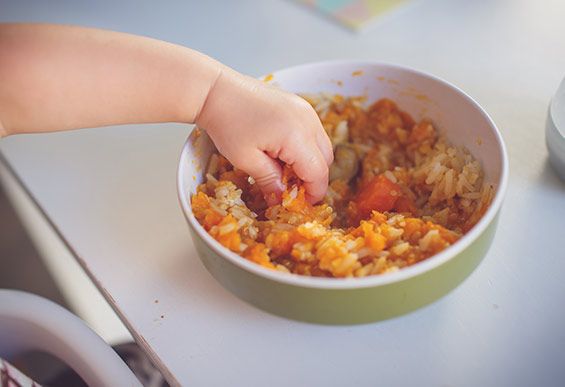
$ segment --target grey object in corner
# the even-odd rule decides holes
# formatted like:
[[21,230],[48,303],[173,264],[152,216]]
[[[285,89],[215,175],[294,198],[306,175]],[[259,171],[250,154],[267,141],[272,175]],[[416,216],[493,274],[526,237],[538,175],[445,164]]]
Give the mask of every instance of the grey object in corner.
[[549,152],[549,159],[551,164],[559,176],[565,181],[565,78],[561,83],[557,91],[550,104],[546,126],[546,142]]

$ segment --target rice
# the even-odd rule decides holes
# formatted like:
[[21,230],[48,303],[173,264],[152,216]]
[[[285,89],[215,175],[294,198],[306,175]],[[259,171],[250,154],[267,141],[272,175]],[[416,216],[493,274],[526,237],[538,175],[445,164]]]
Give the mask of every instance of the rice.
[[429,258],[453,244],[477,222],[487,209],[494,195],[494,186],[485,184],[481,166],[465,148],[452,146],[427,119],[417,123],[391,101],[383,99],[366,108],[361,97],[349,98],[333,95],[318,95],[306,97],[318,113],[334,147],[336,160],[332,167],[331,179],[326,196],[321,204],[313,205],[307,202],[304,187],[288,166],[284,168],[284,182],[287,188],[280,204],[268,207],[253,179],[233,166],[220,154],[211,155],[205,181],[192,198],[193,211],[200,224],[223,246],[260,265],[280,272],[323,277],[360,277],[390,273],[415,264]]

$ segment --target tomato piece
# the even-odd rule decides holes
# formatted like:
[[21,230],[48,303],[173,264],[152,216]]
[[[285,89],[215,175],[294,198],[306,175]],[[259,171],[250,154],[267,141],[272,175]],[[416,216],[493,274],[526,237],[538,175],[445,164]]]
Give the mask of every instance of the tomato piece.
[[359,218],[367,218],[371,213],[374,210],[381,212],[392,210],[396,204],[401,195],[401,190],[400,186],[390,180],[383,175],[378,175],[371,180],[359,193],[356,200]]
[[401,196],[403,197],[398,198],[394,208],[397,211],[401,213],[405,213],[416,214],[417,210],[417,208],[414,202],[409,198],[405,196]]

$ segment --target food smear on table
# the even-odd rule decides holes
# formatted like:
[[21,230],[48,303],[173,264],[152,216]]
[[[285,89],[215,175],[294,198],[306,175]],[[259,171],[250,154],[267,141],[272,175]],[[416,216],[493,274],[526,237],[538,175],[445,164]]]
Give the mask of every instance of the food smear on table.
[[284,169],[284,182],[287,188],[280,204],[268,207],[254,180],[242,171],[234,168],[228,160],[218,153],[210,157],[205,181],[191,199],[194,216],[210,235],[225,247],[247,259],[267,268],[284,272],[317,277],[362,277],[393,272],[425,260],[453,244],[478,222],[492,200],[495,188],[485,183],[481,165],[466,149],[450,145],[429,120],[416,121],[389,99],[381,99],[366,107],[365,97],[347,97],[321,94],[304,96],[316,110],[333,145],[335,160],[331,166],[329,188],[323,201],[316,205],[308,203],[301,182],[287,165]]

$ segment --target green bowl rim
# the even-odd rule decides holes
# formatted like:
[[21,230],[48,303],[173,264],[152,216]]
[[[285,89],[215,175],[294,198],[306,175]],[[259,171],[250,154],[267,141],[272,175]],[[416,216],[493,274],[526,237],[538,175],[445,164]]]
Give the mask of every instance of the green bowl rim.
[[442,79],[427,73],[405,66],[376,61],[334,60],[308,63],[290,67],[273,72],[275,75],[280,72],[312,67],[341,65],[386,67],[407,72],[442,84],[452,89],[459,94],[479,111],[486,120],[495,135],[502,161],[502,169],[496,189],[496,193],[493,201],[483,216],[471,230],[455,243],[444,250],[428,259],[406,268],[384,275],[378,275],[359,278],[329,278],[311,277],[285,273],[274,270],[268,269],[245,259],[221,245],[209,235],[196,219],[191,210],[190,202],[182,186],[182,171],[188,164],[186,159],[191,133],[184,145],[181,153],[177,173],[177,187],[178,199],[189,224],[209,247],[220,256],[230,261],[239,267],[256,275],[281,283],[302,287],[324,289],[359,289],[386,285],[391,283],[404,281],[416,276],[421,275],[443,264],[459,254],[472,244],[485,230],[495,217],[502,205],[508,182],[509,166],[506,147],[500,132],[491,117],[486,112],[473,98],[456,86]]

